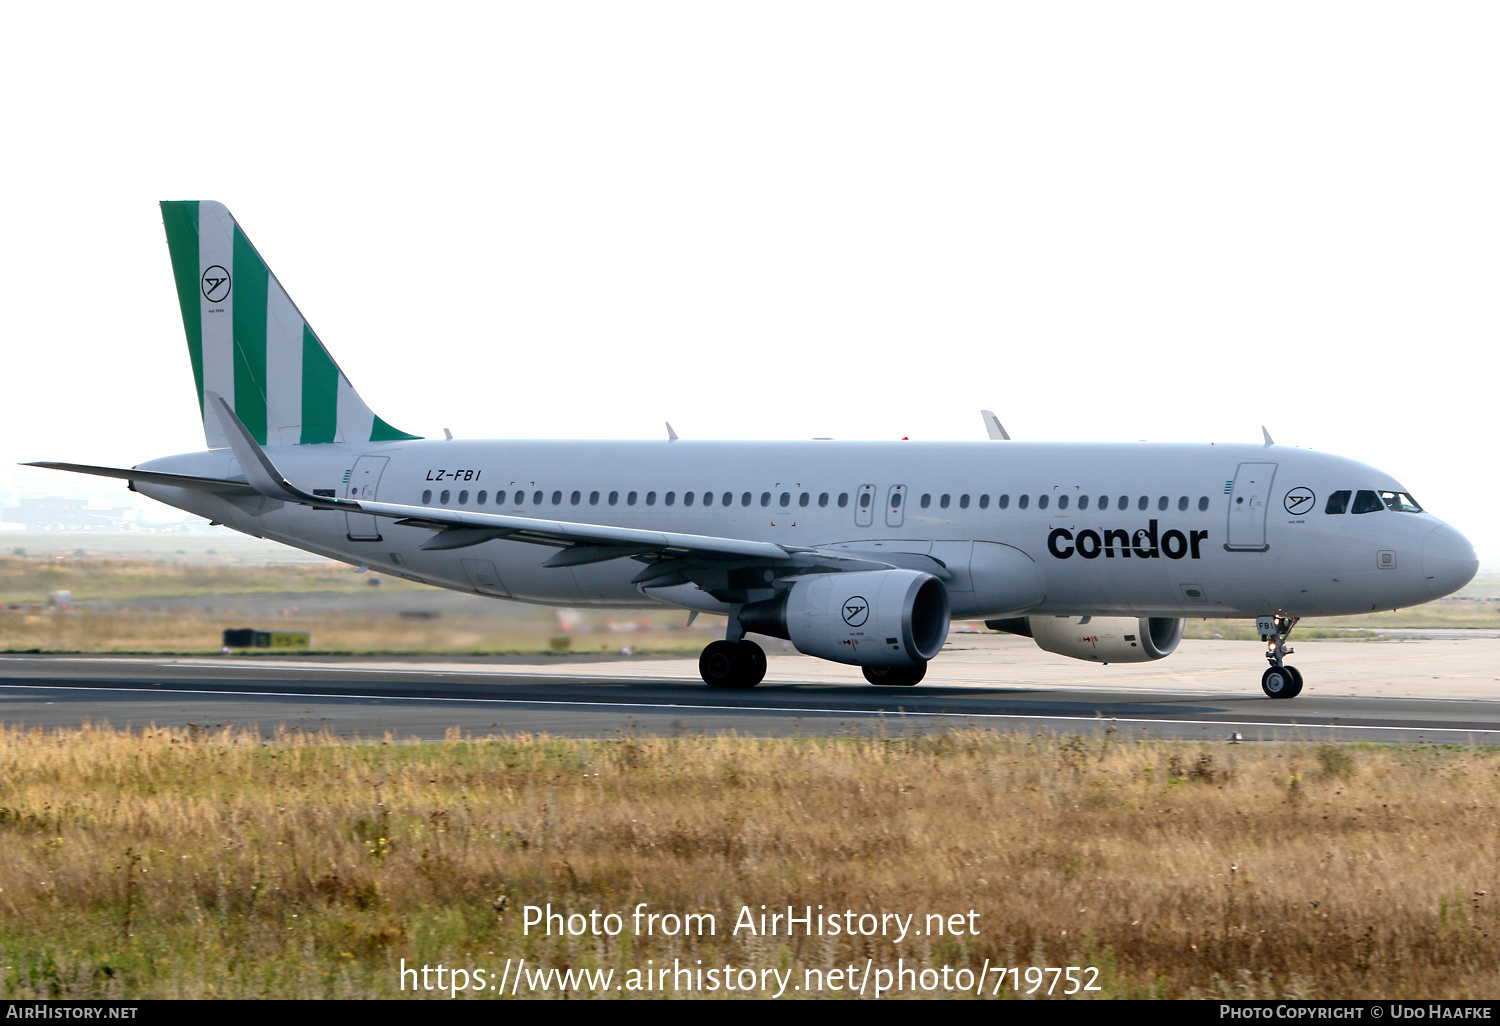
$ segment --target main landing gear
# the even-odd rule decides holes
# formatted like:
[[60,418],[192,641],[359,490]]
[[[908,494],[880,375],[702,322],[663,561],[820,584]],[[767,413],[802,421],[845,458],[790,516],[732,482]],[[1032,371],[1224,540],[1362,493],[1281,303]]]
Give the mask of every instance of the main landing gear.
[[914,686],[920,682],[925,675],[927,664],[924,662],[917,665],[908,667],[862,667],[863,673],[869,683],[880,686]]
[[1268,647],[1266,657],[1270,665],[1262,677],[1262,688],[1267,696],[1274,699],[1293,698],[1300,694],[1303,686],[1303,679],[1299,670],[1283,663],[1284,657],[1295,651],[1285,644],[1299,617],[1263,616],[1257,618],[1258,631]]
[[719,640],[708,645],[700,655],[699,665],[702,678],[709,687],[725,689],[747,689],[755,687],[763,680],[767,667],[766,656],[760,646],[748,640],[734,642]]

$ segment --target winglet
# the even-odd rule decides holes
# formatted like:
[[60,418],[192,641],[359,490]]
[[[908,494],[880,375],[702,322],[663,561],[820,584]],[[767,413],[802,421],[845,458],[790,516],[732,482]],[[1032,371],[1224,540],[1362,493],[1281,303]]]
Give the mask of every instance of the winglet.
[[980,410],[990,440],[1010,440],[1010,437],[993,412],[988,410]]
[[679,437],[672,427],[669,421],[664,423],[667,429],[668,437],[668,441],[676,441]]
[[224,398],[215,392],[207,392],[206,396],[220,423],[248,483],[264,496],[322,508],[331,508],[335,506],[357,507],[357,503],[314,496],[293,486],[279,471]]
[[1265,447],[1270,447],[1275,444],[1272,438],[1264,425],[1263,424],[1262,429]]

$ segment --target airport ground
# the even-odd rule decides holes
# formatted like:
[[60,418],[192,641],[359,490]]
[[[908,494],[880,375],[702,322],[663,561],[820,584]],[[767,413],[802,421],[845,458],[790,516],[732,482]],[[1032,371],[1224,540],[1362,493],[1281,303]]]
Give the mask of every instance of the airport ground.
[[[757,996],[835,997],[833,970],[923,968],[983,975],[983,993],[1025,994],[1028,968],[1096,967],[1094,997],[1497,997],[1499,974],[1500,633],[1478,593],[1447,609],[1414,611],[1404,624],[1330,625],[1324,638],[1293,640],[1308,690],[1286,703],[1259,694],[1260,646],[1252,641],[1190,639],[1166,662],[1103,667],[1057,658],[1011,636],[956,633],[919,688],[871,689],[855,671],[772,647],[767,683],[747,694],[710,692],[694,679],[698,636],[662,620],[660,650],[638,654],[652,630],[612,630],[598,621],[574,637],[608,637],[607,653],[555,652],[555,612],[532,627],[548,653],[247,656],[11,653],[0,665],[0,997],[449,997],[402,978],[401,964],[465,968],[469,984],[566,967],[615,972],[610,984],[570,993],[638,997],[643,968],[754,969]],[[453,601],[440,593],[346,583],[353,575],[308,564],[328,584],[291,591],[275,566],[258,588],[224,589],[213,559],[180,559],[210,576],[184,588],[170,558],[126,587],[93,564],[72,588],[101,618],[132,609],[168,622],[194,602],[235,617],[276,616],[290,595],[310,596],[330,618],[399,617],[415,601]],[[908,935],[770,936],[731,931],[744,907],[912,915]],[[619,935],[548,936],[525,928],[527,905],[624,916]],[[637,935],[629,914],[643,901],[649,913],[714,915],[714,935]],[[560,980],[524,975],[517,994],[561,997]],[[667,986],[673,997],[725,996],[688,976]],[[957,996],[915,979],[899,996]],[[0,598],[15,605],[17,577],[0,566]],[[441,605],[426,624],[461,621],[468,609]],[[42,608],[7,611],[59,623],[67,617]],[[918,935],[939,913],[951,929]]]

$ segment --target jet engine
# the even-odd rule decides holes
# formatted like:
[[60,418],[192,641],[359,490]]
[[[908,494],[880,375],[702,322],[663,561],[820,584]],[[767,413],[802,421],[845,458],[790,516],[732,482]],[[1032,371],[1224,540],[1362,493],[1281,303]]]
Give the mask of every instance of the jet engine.
[[910,667],[924,664],[941,652],[949,628],[950,604],[946,589],[938,578],[915,569],[884,570],[814,574],[798,579],[784,595],[741,607],[739,621],[744,630],[790,641],[802,653],[834,661],[864,667]]
[[1042,650],[1078,659],[1106,663],[1128,663],[1158,660],[1171,654],[1183,637],[1185,619],[1154,617],[1133,618],[1125,617],[1028,616],[1019,618],[985,621],[991,629],[1033,638]]

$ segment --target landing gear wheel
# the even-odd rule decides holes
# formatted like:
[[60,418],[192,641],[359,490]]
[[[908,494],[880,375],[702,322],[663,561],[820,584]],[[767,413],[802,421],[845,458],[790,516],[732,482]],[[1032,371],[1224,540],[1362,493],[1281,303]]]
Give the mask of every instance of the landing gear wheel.
[[763,650],[753,642],[734,643],[720,640],[710,644],[701,652],[699,664],[701,677],[709,687],[724,689],[751,689],[763,680],[766,670],[766,660]]
[[1285,664],[1284,658],[1294,651],[1285,644],[1299,618],[1277,615],[1257,616],[1257,629],[1267,646],[1266,657],[1270,665],[1262,676],[1262,689],[1268,697],[1278,699],[1293,698],[1300,694],[1303,686],[1303,676],[1296,668]]
[[763,649],[756,643],[746,640],[738,643],[741,677],[740,688],[753,688],[763,681],[767,670],[767,661]]
[[911,667],[863,667],[862,671],[869,684],[880,686],[914,686],[924,678],[928,664],[924,662]]
[[1262,679],[1262,688],[1267,696],[1274,699],[1286,699],[1296,697],[1302,689],[1302,681],[1300,673],[1294,667],[1286,666],[1279,667],[1271,666],[1264,672]]

